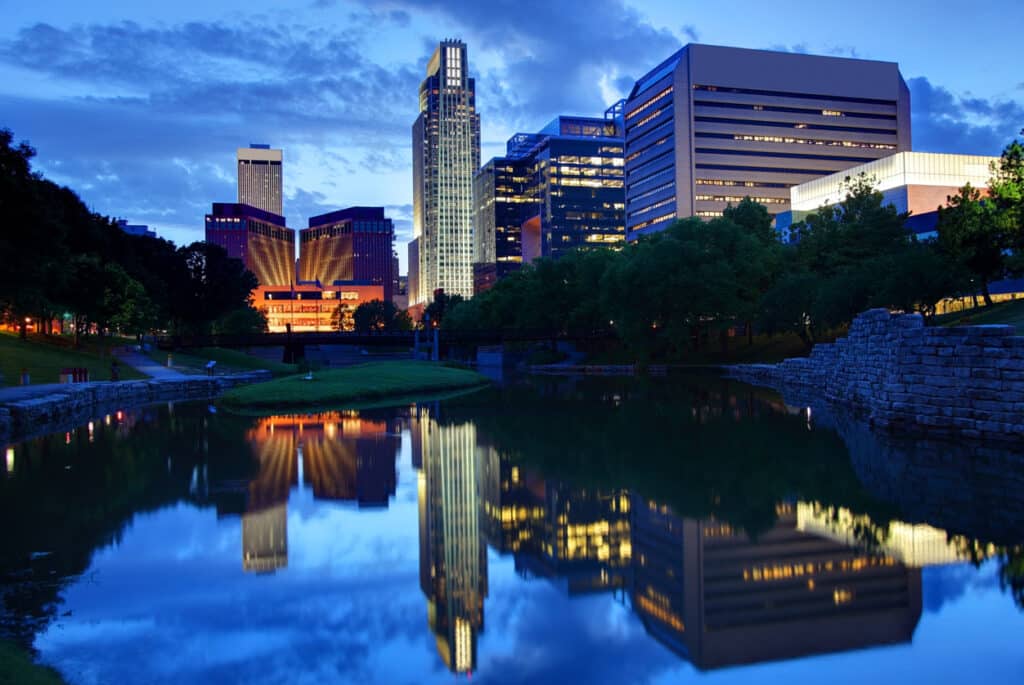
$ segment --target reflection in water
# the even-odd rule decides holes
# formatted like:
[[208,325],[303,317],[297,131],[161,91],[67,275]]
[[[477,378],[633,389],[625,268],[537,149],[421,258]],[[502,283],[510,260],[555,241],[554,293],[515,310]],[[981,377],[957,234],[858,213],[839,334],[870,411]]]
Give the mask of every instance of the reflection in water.
[[442,425],[433,420],[428,409],[423,409],[412,427],[419,435],[418,444],[422,446],[418,479],[420,550],[420,586],[427,599],[428,623],[435,636],[438,651],[447,668],[456,673],[472,672],[476,667],[477,637],[483,630],[484,599],[487,595],[487,556],[480,523],[477,474],[476,433],[474,424]]
[[290,491],[301,479],[303,486],[312,488],[314,499],[357,502],[360,507],[386,506],[396,487],[395,459],[401,441],[388,421],[361,417],[356,412],[331,412],[316,415],[276,416],[259,419],[246,435],[246,443],[252,447],[259,465],[257,477],[248,484],[246,505],[242,523],[243,568],[247,571],[270,572],[287,566],[288,554],[287,531],[287,503]]

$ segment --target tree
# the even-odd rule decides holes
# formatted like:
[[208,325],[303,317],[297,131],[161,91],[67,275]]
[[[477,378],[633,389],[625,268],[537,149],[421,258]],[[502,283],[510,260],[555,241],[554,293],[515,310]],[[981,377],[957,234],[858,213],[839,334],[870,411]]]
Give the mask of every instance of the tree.
[[424,316],[424,321],[430,320],[430,326],[440,327],[448,310],[463,302],[464,298],[460,294],[450,295],[446,294],[441,288],[435,291],[433,301],[425,307]]
[[980,191],[967,183],[957,195],[948,197],[948,207],[940,207],[937,228],[939,246],[952,261],[966,268],[978,281],[986,306],[992,304],[989,288],[990,283],[1003,277],[1006,271],[1006,256],[1004,251],[1007,246],[1006,227],[1005,220],[995,203],[983,200]]
[[178,254],[184,263],[183,283],[170,285],[173,289],[171,302],[172,318],[177,330],[189,332],[205,332],[215,320],[236,309],[248,306],[252,291],[259,285],[255,276],[246,269],[242,261],[228,256],[227,252],[219,246],[203,242],[197,242],[179,249]]
[[360,304],[352,314],[355,330],[361,333],[376,332],[391,332],[411,329],[411,319],[407,312],[401,311],[390,301],[374,300]]
[[997,211],[997,218],[1006,242],[1005,246],[1013,252],[1007,259],[1007,267],[1014,274],[1024,274],[1024,144],[1014,139],[1004,150],[999,161],[992,165],[992,177],[989,182],[989,191],[991,200]]
[[213,332],[218,335],[244,336],[265,333],[268,328],[268,322],[266,314],[262,311],[250,305],[230,311],[216,320],[213,325]]

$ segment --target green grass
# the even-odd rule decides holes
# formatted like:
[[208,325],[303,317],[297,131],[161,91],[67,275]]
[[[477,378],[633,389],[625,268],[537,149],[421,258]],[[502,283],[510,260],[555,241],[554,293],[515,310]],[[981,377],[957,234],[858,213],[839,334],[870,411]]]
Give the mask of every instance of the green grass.
[[67,682],[53,669],[35,664],[27,653],[13,644],[5,641],[0,641],[0,685],[63,685]]
[[231,408],[267,409],[324,406],[338,407],[358,403],[362,404],[390,398],[405,398],[415,394],[428,394],[480,386],[490,381],[473,371],[424,362],[406,361],[375,362],[339,369],[315,372],[313,380],[305,380],[304,374],[294,375],[255,385],[232,389],[223,395],[220,402]]
[[962,312],[958,312],[935,317],[935,324],[946,326],[1007,324],[1015,326],[1019,335],[1024,333],[1024,298],[1012,301],[998,303],[988,307],[979,307]]
[[[88,367],[91,380],[109,380],[111,364],[108,347],[124,344],[122,340],[107,340],[102,346],[97,340],[89,340],[81,349],[75,350],[71,339],[59,336],[32,335],[22,341],[16,334],[0,333],[0,385],[19,385],[22,368],[27,369],[33,384],[57,383],[62,367]],[[124,364],[120,364],[120,379],[125,380],[145,378],[143,374]]]
[[[231,349],[212,347],[214,348],[199,348],[185,352],[172,352],[174,368],[182,371],[201,374],[205,373],[205,366],[208,361],[213,360],[218,362],[216,369],[218,374],[259,370],[267,370],[276,375],[295,374],[298,370],[297,365],[268,360]],[[161,364],[166,364],[168,352],[161,350],[154,350],[148,354],[153,360]]]

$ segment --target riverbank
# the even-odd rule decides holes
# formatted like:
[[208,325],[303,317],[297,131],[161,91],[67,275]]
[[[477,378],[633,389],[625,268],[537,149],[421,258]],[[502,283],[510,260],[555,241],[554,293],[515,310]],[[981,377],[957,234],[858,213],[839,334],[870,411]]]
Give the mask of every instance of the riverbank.
[[163,401],[180,401],[215,397],[227,390],[239,386],[268,381],[272,375],[266,371],[255,371],[246,373],[211,377],[196,376],[116,382],[96,382],[34,386],[0,389],[0,441],[10,442],[79,425],[99,416],[132,406]]
[[[101,344],[94,339],[80,349],[75,349],[71,337],[32,335],[23,340],[14,334],[0,333],[0,387],[20,385],[22,372],[27,372],[33,383],[57,383],[60,379],[61,370],[65,368],[86,368],[91,379],[98,380],[109,380],[111,372],[111,350],[123,344],[121,340],[107,339]],[[120,367],[121,380],[143,379],[146,375],[122,363]]]
[[225,393],[219,402],[230,409],[252,411],[259,410],[292,409],[317,406],[340,407],[355,403],[375,402],[392,398],[397,399],[421,393],[435,393],[483,386],[490,382],[487,378],[473,371],[426,362],[406,361],[375,362],[339,369],[315,372],[310,380],[304,375],[295,375],[273,380],[256,387],[240,387]]
[[885,310],[870,310],[856,317],[847,336],[831,344],[817,344],[809,357],[786,360],[778,364],[733,365],[725,370],[729,376],[746,382],[778,389],[802,388],[864,415],[870,424],[895,432],[999,441],[1019,441],[1024,439],[1024,337],[1014,335],[1015,327],[1007,325],[944,327],[925,327],[920,315],[893,315]]

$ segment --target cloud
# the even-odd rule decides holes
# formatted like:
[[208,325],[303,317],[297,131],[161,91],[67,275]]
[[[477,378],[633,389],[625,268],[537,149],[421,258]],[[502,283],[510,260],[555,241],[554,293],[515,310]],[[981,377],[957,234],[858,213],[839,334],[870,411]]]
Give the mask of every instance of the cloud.
[[808,54],[809,51],[807,43],[800,43],[789,46],[782,44],[776,44],[769,47],[770,50],[782,52],[788,52],[802,54]]
[[696,28],[693,24],[687,24],[682,27],[682,31],[689,40],[693,42],[700,42],[699,34]]
[[926,76],[908,79],[911,100],[913,149],[921,151],[989,155],[999,155],[1004,147],[1017,135],[1024,120],[1024,104],[1011,100],[988,99],[954,94],[945,88],[932,84]]
[[[471,72],[476,49],[498,57],[499,65],[477,81],[480,92],[476,101],[483,117],[516,130],[536,130],[558,114],[581,114],[600,115],[608,105],[599,84],[605,79],[617,85],[629,84],[681,47],[671,30],[653,27],[642,15],[619,0],[594,0],[586,4],[586,11],[567,11],[565,5],[544,0],[498,0],[486,3],[468,0],[439,3],[426,0],[362,0],[371,6],[434,16],[461,29],[469,50]],[[424,46],[423,63],[437,44],[434,39]],[[627,90],[623,87],[617,96],[624,96]]]

